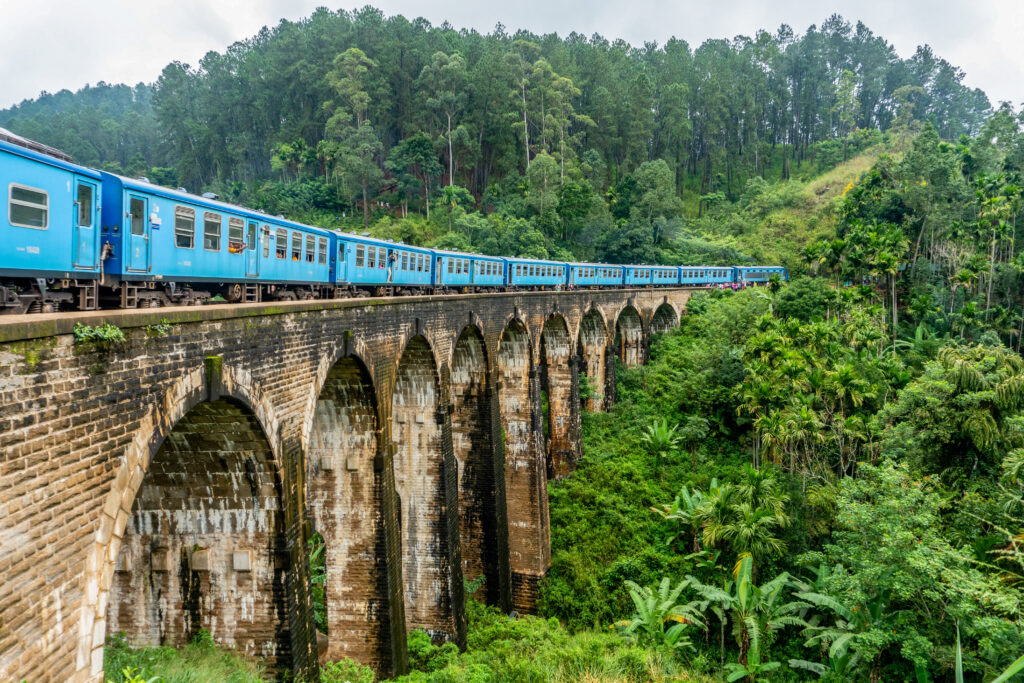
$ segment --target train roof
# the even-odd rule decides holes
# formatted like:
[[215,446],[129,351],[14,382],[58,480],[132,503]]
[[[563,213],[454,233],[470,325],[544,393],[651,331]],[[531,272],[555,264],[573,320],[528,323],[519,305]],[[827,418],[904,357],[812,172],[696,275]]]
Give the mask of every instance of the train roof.
[[447,255],[462,258],[483,259],[499,261],[508,259],[506,257],[500,256],[487,255],[476,253],[434,248],[433,251],[441,255]]
[[573,262],[552,260],[548,259],[542,259],[522,257],[500,257],[509,262],[526,263],[539,263],[555,265],[569,265]]
[[34,142],[39,148],[49,150],[61,154],[63,158],[39,151],[35,148],[26,146],[9,141],[12,137],[28,142],[33,142],[10,133],[4,129],[0,128],[0,150],[28,159],[49,165],[58,168],[97,179],[101,178],[100,172],[78,165],[70,161],[70,158],[56,150]]
[[353,232],[346,232],[335,229],[329,229],[341,239],[351,240],[368,243],[378,246],[382,246],[390,248],[399,248],[430,253],[437,251],[431,248],[399,242],[388,239],[378,238]]

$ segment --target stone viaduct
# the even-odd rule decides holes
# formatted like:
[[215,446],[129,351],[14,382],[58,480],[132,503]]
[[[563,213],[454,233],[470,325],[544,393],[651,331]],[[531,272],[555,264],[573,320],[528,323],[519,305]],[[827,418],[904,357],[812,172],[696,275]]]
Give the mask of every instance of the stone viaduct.
[[[406,670],[406,631],[421,627],[437,638],[465,644],[464,580],[485,579],[480,596],[508,611],[531,612],[550,559],[547,480],[570,473],[580,456],[580,373],[588,377],[591,411],[614,399],[613,355],[630,366],[644,362],[651,334],[677,325],[690,293],[687,289],[476,294],[99,312],[0,319],[0,681],[101,681],[104,641],[123,630],[135,643],[181,645],[206,628],[217,643],[265,660],[270,667],[312,680],[318,666],[308,541],[316,532],[324,538],[327,658],[347,656],[387,673]],[[75,341],[73,326],[117,324],[128,338],[122,343]]]

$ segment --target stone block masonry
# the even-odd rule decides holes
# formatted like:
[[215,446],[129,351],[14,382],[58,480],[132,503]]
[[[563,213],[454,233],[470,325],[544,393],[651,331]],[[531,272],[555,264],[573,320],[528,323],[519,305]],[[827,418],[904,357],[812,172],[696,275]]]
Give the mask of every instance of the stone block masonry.
[[[531,612],[550,557],[546,490],[548,475],[569,475],[579,456],[579,374],[586,374],[591,388],[607,385],[609,359],[619,354],[628,365],[644,361],[650,333],[678,322],[691,291],[673,289],[518,293],[257,304],[0,318],[0,680],[101,681],[104,639],[123,630],[133,642],[181,645],[202,627],[220,644],[265,661],[276,670],[314,679],[318,667],[306,541],[315,530],[325,539],[328,658],[349,656],[387,674],[406,670],[405,633],[414,627],[465,644],[464,579],[485,578],[485,588],[475,596],[519,612]],[[74,343],[74,323],[111,323],[124,329],[128,343],[107,347]]]

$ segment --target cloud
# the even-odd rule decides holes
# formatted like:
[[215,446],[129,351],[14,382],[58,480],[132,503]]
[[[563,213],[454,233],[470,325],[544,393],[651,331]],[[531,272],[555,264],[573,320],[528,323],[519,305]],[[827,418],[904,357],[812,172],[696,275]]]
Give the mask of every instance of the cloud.
[[[468,3],[461,0],[381,0],[374,4],[387,14],[401,13],[411,18],[422,16],[436,25],[446,20],[456,27],[470,27],[487,33],[500,21],[511,32],[523,27],[538,33],[599,33],[610,39],[622,38],[637,46],[651,40],[663,44],[671,35],[685,40],[695,47],[708,38],[726,38],[774,29],[786,22],[798,33],[842,9],[851,23],[860,20],[895,46],[902,57],[911,56],[918,45],[930,44],[936,54],[965,70],[967,85],[983,88],[993,101],[1009,100],[1018,106],[1024,98],[1024,51],[1019,50],[1019,37],[1024,31],[1024,4],[1016,0],[882,0],[832,8],[816,0],[768,2],[761,0],[668,0],[594,0],[584,1],[521,0],[515,3]],[[283,18],[295,20],[308,15],[323,1],[313,0],[109,0],[99,3],[76,0],[43,0],[33,3],[8,3],[0,29],[0,108],[46,91],[73,90],[97,81],[134,83],[154,81],[166,63],[176,60],[195,65],[209,50],[223,51],[233,42],[251,37],[265,25],[274,26]]]

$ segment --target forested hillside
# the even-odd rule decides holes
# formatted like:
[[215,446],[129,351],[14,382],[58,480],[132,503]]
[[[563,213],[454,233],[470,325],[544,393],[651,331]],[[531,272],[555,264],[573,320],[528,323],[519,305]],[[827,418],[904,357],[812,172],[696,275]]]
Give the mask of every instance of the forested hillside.
[[619,263],[638,260],[736,262],[757,256],[726,243],[708,245],[703,228],[686,222],[748,197],[752,180],[806,179],[927,120],[946,141],[977,132],[991,110],[985,94],[962,85],[962,72],[924,47],[903,60],[884,39],[835,15],[801,33],[788,28],[691,46],[682,41],[634,46],[596,36],[513,33],[500,25],[487,34],[383,14],[369,6],[354,13],[320,10],[301,22],[283,22],[194,65],[170,63],[152,86],[99,86],[41,97],[0,113],[0,125],[70,152],[82,163],[149,177],[154,182],[206,191],[298,219],[351,229],[385,220],[373,229],[405,238],[496,253],[602,259]]

